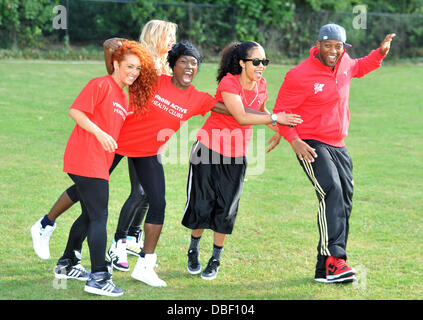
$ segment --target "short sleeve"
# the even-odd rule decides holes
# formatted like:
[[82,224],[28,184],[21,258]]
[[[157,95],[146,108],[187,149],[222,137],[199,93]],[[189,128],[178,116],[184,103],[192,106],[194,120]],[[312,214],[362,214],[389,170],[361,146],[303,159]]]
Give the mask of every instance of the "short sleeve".
[[240,82],[239,81],[234,75],[228,74],[226,76],[222,78],[218,86],[217,91],[218,92],[226,92],[239,95],[241,90]]
[[198,92],[198,99],[199,97],[198,105],[199,107],[197,115],[198,114],[202,114],[200,115],[204,116],[216,105],[218,101],[211,95],[207,93],[203,92]]
[[108,86],[107,82],[103,81],[98,81],[97,79],[93,79],[86,85],[77,97],[73,103],[70,108],[77,109],[88,113],[93,114],[96,106],[100,104],[104,99],[106,95]]

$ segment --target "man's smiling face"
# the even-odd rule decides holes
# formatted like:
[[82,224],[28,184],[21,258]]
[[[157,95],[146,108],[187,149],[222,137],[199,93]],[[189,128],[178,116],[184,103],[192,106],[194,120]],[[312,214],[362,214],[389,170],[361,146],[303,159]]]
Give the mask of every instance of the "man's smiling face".
[[341,56],[344,51],[344,45],[342,41],[334,40],[325,40],[321,41],[317,41],[316,44],[319,50],[319,60],[325,65],[333,68],[336,64],[336,63]]

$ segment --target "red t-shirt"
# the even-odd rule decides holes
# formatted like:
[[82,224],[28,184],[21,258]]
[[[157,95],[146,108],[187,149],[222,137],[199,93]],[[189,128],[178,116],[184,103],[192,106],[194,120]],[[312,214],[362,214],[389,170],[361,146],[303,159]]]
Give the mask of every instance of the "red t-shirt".
[[[197,134],[197,139],[208,148],[228,157],[235,157],[246,156],[248,149],[248,145],[252,136],[252,129],[251,125],[241,125],[231,116],[212,112],[203,126]],[[216,100],[223,102],[221,92],[226,92],[238,95],[241,97],[244,106],[257,110],[259,110],[268,98],[266,80],[262,77],[256,87],[251,90],[243,90],[239,79],[239,75],[233,75],[229,73],[221,79],[216,92]],[[253,103],[249,106],[252,101]]]
[[162,75],[159,78],[156,90],[153,97],[147,106],[146,113],[139,118],[134,114],[129,114],[121,131],[118,141],[118,148],[116,152],[121,155],[131,157],[142,157],[153,156],[159,154],[165,144],[176,131],[178,131],[184,122],[193,116],[200,114],[204,116],[209,110],[215,106],[217,102],[215,98],[207,93],[198,91],[192,84],[188,89],[183,90],[176,87],[172,84],[170,76]]
[[[110,75],[93,79],[84,87],[70,108],[78,109],[86,113],[87,117],[101,129],[117,140],[122,126],[127,115],[128,103],[128,98],[125,92],[114,80]],[[76,124],[67,143],[64,158],[64,162],[63,171],[69,173],[86,177],[99,178],[109,180],[109,169],[113,161],[114,153],[105,151],[94,135],[83,129]]]

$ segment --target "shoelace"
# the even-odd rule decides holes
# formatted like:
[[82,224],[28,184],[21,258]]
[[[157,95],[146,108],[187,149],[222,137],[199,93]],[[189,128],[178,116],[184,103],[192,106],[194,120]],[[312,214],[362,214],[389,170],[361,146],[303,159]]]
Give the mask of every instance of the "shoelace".
[[210,263],[210,260],[206,268],[207,269],[216,269],[219,265],[219,261],[217,259],[213,259]]
[[335,261],[336,266],[340,269],[345,268],[343,267],[348,267],[348,266],[345,261],[345,260],[338,258],[336,258]]

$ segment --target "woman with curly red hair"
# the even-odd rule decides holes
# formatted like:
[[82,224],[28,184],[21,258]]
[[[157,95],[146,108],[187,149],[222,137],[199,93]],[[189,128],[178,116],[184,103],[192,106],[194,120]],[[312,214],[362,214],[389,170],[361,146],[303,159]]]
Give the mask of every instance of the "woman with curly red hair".
[[[63,255],[58,261],[55,272],[56,278],[75,278],[79,280],[87,280],[84,291],[92,293],[109,296],[119,296],[123,294],[122,290],[114,285],[105,261],[105,257],[107,241],[107,229],[109,186],[109,168],[111,168],[117,147],[117,141],[123,124],[128,114],[128,108],[136,114],[142,114],[153,92],[157,81],[157,77],[152,58],[141,45],[133,41],[124,41],[122,45],[113,55],[114,72],[110,75],[92,79],[83,89],[70,108],[69,115],[75,120],[76,125],[69,139],[65,150],[63,171],[67,173],[75,184],[77,194],[81,204],[82,212],[73,224],[69,234],[67,245]],[[80,266],[78,252],[85,237],[87,235],[91,261],[91,273],[87,272]],[[129,100],[123,88],[129,86]]]
[[141,116],[145,112],[145,107],[153,94],[158,78],[154,60],[146,49],[137,42],[127,40],[122,42],[122,46],[114,52],[112,58],[114,65],[116,61],[119,63],[123,60],[126,55],[130,53],[137,55],[141,65],[142,76],[137,78],[128,88],[129,96],[129,105],[130,111],[133,111],[137,116]]
[[[129,267],[127,259],[127,252],[134,255],[138,255],[143,247],[141,224],[145,216],[149,206],[147,197],[137,177],[132,159],[128,157],[128,168],[131,185],[131,190],[130,195],[122,208],[114,238],[107,257],[112,259],[113,267],[121,271],[128,271]],[[159,20],[150,20],[143,28],[139,40],[142,46],[148,51],[149,55],[143,55],[147,59],[150,55],[153,59],[157,75],[166,74],[170,76],[172,72],[167,63],[168,52],[175,42],[177,25],[171,22]],[[55,221],[58,217],[75,203],[79,201],[74,185],[63,192],[46,215],[35,222],[31,229],[34,250],[41,259],[48,259],[50,255],[49,242],[51,236],[56,227]],[[122,45],[122,41],[127,40],[120,38],[114,38],[104,41],[104,51],[106,67],[109,74],[114,72],[113,61],[114,52]],[[145,81],[148,83],[151,79],[142,77],[139,81]],[[137,89],[131,92],[136,95]]]

